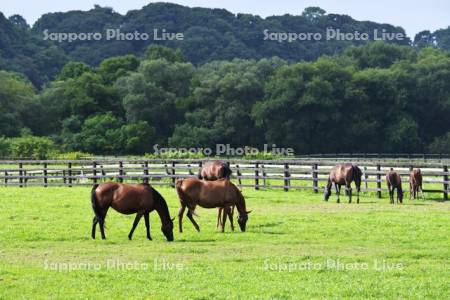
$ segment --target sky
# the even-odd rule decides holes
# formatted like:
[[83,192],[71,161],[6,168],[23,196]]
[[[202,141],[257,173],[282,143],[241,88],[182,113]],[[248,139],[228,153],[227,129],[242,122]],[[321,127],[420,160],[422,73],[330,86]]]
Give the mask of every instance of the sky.
[[[274,1],[252,0],[168,0],[164,1],[194,7],[224,8],[234,13],[247,13],[259,15],[263,17],[274,15],[282,15],[287,13],[295,15],[301,14],[304,8],[310,6],[318,6],[324,9],[329,13],[346,14],[357,20],[368,20],[380,23],[387,23],[405,28],[407,35],[413,38],[416,33],[426,29],[433,31],[450,26],[450,0],[379,0],[375,1],[351,0],[278,0]],[[76,10],[90,10],[95,4],[112,7],[117,12],[124,14],[129,10],[138,9],[151,2],[160,2],[145,0],[76,0],[42,0],[38,1],[26,0],[0,0],[0,11],[8,17],[13,14],[20,14],[32,25],[43,13]]]

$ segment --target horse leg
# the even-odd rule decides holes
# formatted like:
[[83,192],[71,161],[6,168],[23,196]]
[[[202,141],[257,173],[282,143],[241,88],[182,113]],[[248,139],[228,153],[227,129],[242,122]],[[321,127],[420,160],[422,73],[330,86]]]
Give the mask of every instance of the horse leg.
[[92,239],[95,239],[96,231],[96,226],[98,222],[96,215],[95,217],[94,215],[92,229],[92,234],[91,232]]
[[218,226],[221,225],[221,218],[223,209],[222,207],[218,209],[218,214],[216,228],[220,227]]
[[149,214],[148,212],[144,214],[145,223],[146,227],[146,232],[148,240],[152,240],[150,233],[150,223]]
[[334,185],[335,185],[336,194],[337,198],[337,203],[340,203],[340,184],[339,186],[336,182]]
[[233,214],[234,216],[234,207],[233,205],[229,211],[228,215],[230,222],[231,230],[234,231]]
[[107,238],[106,237],[104,231],[104,225],[107,212],[108,209],[104,210],[106,211],[103,211],[100,213],[102,218],[99,220],[98,221],[101,233],[101,236],[103,240]]
[[182,227],[182,222],[183,216],[186,206],[182,204],[181,208],[180,209],[178,214],[179,224],[179,232],[181,233],[183,232]]
[[410,190],[409,200],[412,200],[410,199],[415,198],[415,188],[411,182],[409,184],[410,187],[409,192]]
[[357,194],[357,204],[359,204],[360,200],[360,196],[361,182],[359,181],[360,182],[355,182]]
[[131,240],[135,229],[137,226],[143,214],[138,212],[136,215],[132,228],[128,236],[129,240]]
[[348,192],[349,202],[350,204],[352,201],[352,192],[351,183],[348,183],[346,186],[346,191]]
[[187,216],[190,220],[194,226],[197,231],[200,232],[200,230],[199,226],[194,219],[193,216],[192,212],[195,208],[194,206],[194,209],[188,208]]
[[223,212],[221,228],[221,232],[224,232],[225,228],[225,226],[228,214],[229,214],[229,209],[230,209],[229,207],[225,207],[224,209],[223,207]]

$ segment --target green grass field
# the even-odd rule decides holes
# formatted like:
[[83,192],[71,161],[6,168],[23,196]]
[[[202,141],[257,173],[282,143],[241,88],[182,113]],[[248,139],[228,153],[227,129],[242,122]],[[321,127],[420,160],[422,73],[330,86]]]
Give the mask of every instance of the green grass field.
[[[175,233],[175,243],[166,242],[160,230],[160,222],[156,213],[151,213],[152,241],[146,240],[144,222],[140,223],[131,242],[127,238],[134,216],[123,216],[110,209],[107,219],[106,241],[90,239],[90,231],[93,214],[90,207],[89,188],[0,188],[0,299],[143,299],[248,299],[349,298],[362,299],[369,298],[406,299],[413,298],[450,299],[450,203],[433,200],[407,201],[402,205],[390,205],[386,196],[380,200],[371,195],[363,195],[361,204],[347,204],[343,195],[341,204],[336,204],[334,194],[328,203],[322,202],[322,195],[304,191],[264,191],[244,190],[248,208],[253,210],[247,225],[247,232],[231,232],[221,233],[215,228],[216,210],[197,209],[198,221],[202,231],[197,233],[188,219],[184,219],[184,234]],[[178,205],[175,190],[168,188],[157,188],[169,202],[172,217],[176,216]]]

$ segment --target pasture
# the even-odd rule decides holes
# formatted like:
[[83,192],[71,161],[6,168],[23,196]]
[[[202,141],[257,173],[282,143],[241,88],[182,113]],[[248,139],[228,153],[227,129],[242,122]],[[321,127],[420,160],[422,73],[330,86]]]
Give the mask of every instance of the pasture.
[[[403,205],[390,205],[386,193],[381,200],[374,194],[362,193],[361,204],[347,204],[345,195],[340,196],[343,203],[336,205],[334,192],[328,203],[322,200],[322,195],[307,191],[292,191],[243,189],[248,209],[252,209],[247,226],[247,232],[230,232],[228,222],[226,233],[220,233],[216,226],[216,210],[196,209],[201,232],[197,233],[188,219],[184,217],[184,233],[179,235],[175,219],[175,242],[167,243],[160,230],[160,222],[155,212],[150,215],[153,241],[146,240],[143,221],[139,225],[131,242],[127,239],[134,217],[121,215],[111,209],[106,220],[106,240],[91,240],[90,233],[93,214],[90,204],[90,187],[29,187],[25,188],[7,187],[0,190],[0,299],[41,299],[50,297],[58,299],[88,299],[92,298],[119,299],[217,299],[256,298],[261,299],[338,298],[415,298],[450,299],[450,204],[427,196],[427,200],[409,200],[407,194]],[[167,187],[155,187],[167,199],[172,217],[176,217],[179,205],[175,190]]]

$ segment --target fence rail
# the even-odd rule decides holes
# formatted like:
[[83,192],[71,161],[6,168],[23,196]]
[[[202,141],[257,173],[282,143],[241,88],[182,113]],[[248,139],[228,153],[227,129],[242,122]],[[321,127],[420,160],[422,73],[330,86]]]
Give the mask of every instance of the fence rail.
[[[5,186],[17,186],[21,187],[32,186],[65,186],[90,185],[104,181],[133,182],[146,182],[156,185],[165,185],[174,186],[177,179],[197,176],[202,165],[205,160],[187,160],[183,159],[169,160],[154,159],[140,160],[98,160],[94,161],[80,160],[73,161],[53,160],[6,160],[0,161],[0,182]],[[318,193],[326,183],[330,169],[341,160],[329,158],[311,159],[273,160],[227,160],[233,172],[233,180],[241,187],[251,187],[257,189],[264,189],[273,188],[288,191],[294,189],[309,189]],[[448,199],[449,189],[449,164],[441,162],[421,161],[412,160],[408,161],[377,161],[372,159],[360,158],[355,160],[363,171],[362,184],[362,191],[376,192],[378,196],[387,191],[384,176],[390,168],[394,168],[402,177],[404,184],[408,185],[409,173],[412,168],[421,168],[424,179],[424,192],[442,193],[444,199]]]

